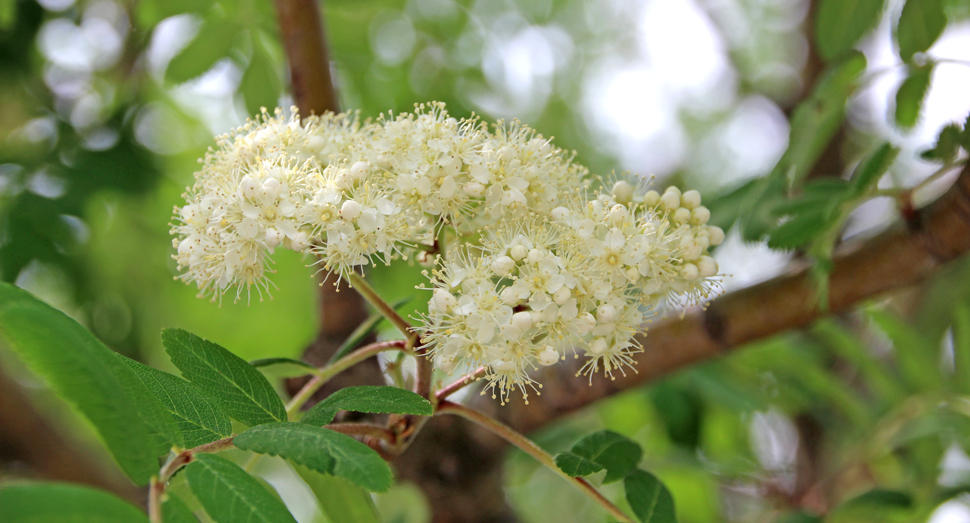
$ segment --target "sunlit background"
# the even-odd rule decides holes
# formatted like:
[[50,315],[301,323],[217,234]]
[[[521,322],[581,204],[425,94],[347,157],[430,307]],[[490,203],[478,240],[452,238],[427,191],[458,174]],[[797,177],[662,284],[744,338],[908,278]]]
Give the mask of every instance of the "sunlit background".
[[[247,359],[283,355],[297,357],[315,334],[315,287],[307,261],[290,252],[277,253],[272,301],[218,305],[196,298],[194,290],[177,282],[167,222],[212,137],[243,123],[260,105],[290,107],[283,57],[270,1],[212,2],[38,0],[0,2],[0,202],[5,208],[0,236],[0,270],[4,279],[25,287],[78,319],[114,349],[170,369],[157,336],[161,328],[176,325],[217,341]],[[708,198],[770,170],[788,145],[788,115],[822,68],[807,39],[811,3],[800,0],[570,0],[388,1],[330,0],[324,10],[341,105],[370,118],[387,111],[408,111],[416,101],[444,100],[455,117],[476,113],[491,121],[517,118],[578,153],[577,159],[602,176],[633,174],[697,189]],[[542,434],[541,443],[557,449],[602,425],[630,436],[643,445],[649,464],[674,492],[682,522],[759,520],[777,506],[770,489],[793,490],[799,441],[783,379],[748,352],[733,365],[749,365],[751,397],[724,397],[712,371],[700,370],[611,400]],[[901,161],[884,183],[909,187],[935,168],[917,158],[945,123],[965,118],[970,109],[970,23],[953,22],[928,54],[939,60],[918,126],[905,133],[892,126],[893,96],[905,73],[890,40],[891,26],[903,3],[891,0],[880,25],[860,45],[869,62],[865,83],[850,102],[848,125],[839,145],[846,170],[874,145],[886,139],[902,147]],[[511,456],[508,471],[508,496],[525,521],[600,521],[599,509],[578,496],[565,495],[566,485],[521,455]],[[784,272],[791,255],[743,242],[734,232],[716,253],[730,291]],[[302,523],[318,518],[311,495],[282,467],[262,471]],[[417,490],[404,484],[377,500],[386,521],[416,522],[428,517]],[[889,199],[864,205],[853,218],[844,236],[865,237],[895,216]],[[970,457],[956,444],[938,462],[941,483],[970,476]],[[29,377],[21,381],[66,428],[82,423]],[[970,521],[970,502],[959,498],[941,505],[930,517],[932,523]],[[381,281],[404,281],[393,292],[407,294],[416,277],[412,269],[379,273]],[[217,32],[214,43],[188,57],[180,52],[202,36]],[[3,367],[19,378],[19,364],[3,352]],[[945,188],[945,181],[917,195],[927,202]]]

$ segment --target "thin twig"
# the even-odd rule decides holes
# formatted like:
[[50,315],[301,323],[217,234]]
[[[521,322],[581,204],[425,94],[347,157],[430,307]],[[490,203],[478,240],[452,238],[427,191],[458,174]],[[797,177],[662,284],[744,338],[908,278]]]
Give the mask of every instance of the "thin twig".
[[323,427],[343,434],[354,436],[368,436],[382,440],[391,445],[396,443],[396,435],[391,431],[384,427],[372,424],[364,423],[331,423]]
[[412,349],[416,346],[417,336],[408,322],[396,312],[392,306],[382,299],[370,285],[357,273],[351,272],[348,278],[350,285],[362,296],[408,339],[410,343],[408,349]]
[[610,515],[622,522],[631,522],[634,521],[606,498],[587,481],[580,477],[574,477],[565,473],[556,465],[552,456],[523,435],[504,424],[478,411],[450,401],[443,401],[438,407],[437,413],[458,415],[471,421],[489,430],[519,448],[550,469],[577,487],[608,511]]
[[488,367],[486,366],[481,366],[473,372],[466,375],[438,390],[436,394],[436,401],[439,403],[463,388],[473,383],[486,374]]

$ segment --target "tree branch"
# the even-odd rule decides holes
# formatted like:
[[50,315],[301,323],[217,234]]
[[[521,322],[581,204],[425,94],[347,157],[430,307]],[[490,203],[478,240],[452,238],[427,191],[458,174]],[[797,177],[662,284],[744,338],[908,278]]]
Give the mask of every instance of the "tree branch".
[[[716,298],[705,311],[695,311],[684,318],[664,321],[639,338],[644,348],[633,373],[615,380],[594,379],[591,387],[574,377],[576,368],[568,365],[552,371],[556,375],[539,377],[543,387],[541,397],[527,405],[522,402],[512,402],[501,410],[492,406],[490,412],[517,430],[527,432],[540,428],[552,420],[614,394],[633,388],[687,366],[717,357],[748,343],[791,329],[800,328],[827,314],[845,311],[865,299],[920,282],[933,274],[942,266],[970,250],[970,169],[968,165],[947,193],[932,205],[908,217],[906,221],[861,244],[846,247],[835,257],[830,282],[830,310],[824,314],[815,304],[814,285],[807,266],[760,284]],[[476,409],[491,402],[475,400]]]
[[332,79],[321,11],[316,0],[276,0],[276,4],[282,39],[288,59],[293,94],[296,104],[303,114],[322,114],[327,111],[339,112],[339,104]]

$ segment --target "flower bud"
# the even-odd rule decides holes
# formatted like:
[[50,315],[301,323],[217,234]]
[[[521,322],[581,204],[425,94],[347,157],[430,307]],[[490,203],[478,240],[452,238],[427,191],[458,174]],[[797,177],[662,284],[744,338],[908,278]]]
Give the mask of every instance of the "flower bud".
[[672,218],[674,222],[679,223],[687,223],[691,218],[691,212],[689,209],[682,207],[676,209],[673,214]]
[[630,214],[626,206],[617,204],[613,206],[610,210],[610,219],[615,223],[620,223],[630,218]]
[[439,358],[435,358],[435,364],[438,369],[447,374],[451,374],[457,368],[457,363],[453,357],[441,357]]
[[627,181],[621,180],[615,183],[612,189],[612,195],[618,203],[625,205],[632,202],[633,194],[633,188]]
[[571,290],[567,287],[563,286],[558,290],[554,293],[553,298],[557,305],[563,305],[571,298],[572,294]]
[[715,276],[718,270],[718,265],[714,258],[707,256],[701,256],[697,262],[697,266],[700,276],[704,278],[709,278]]
[[542,255],[541,250],[533,248],[529,252],[527,257],[527,261],[532,264],[537,264],[541,261]]
[[483,184],[476,182],[467,182],[462,188],[465,193],[471,197],[475,198],[481,196],[485,191],[485,187]]
[[533,326],[533,319],[529,311],[520,311],[512,315],[511,324],[522,333],[525,332]]
[[706,224],[709,220],[711,215],[710,210],[703,206],[700,206],[692,210],[692,214],[691,223],[698,225],[702,225]]
[[570,216],[572,212],[568,208],[560,206],[555,208],[551,211],[551,215],[554,220],[560,221],[564,220]]
[[595,339],[590,345],[590,351],[594,356],[599,356],[607,352],[608,348],[607,343],[604,338],[600,337]]
[[710,245],[715,246],[720,245],[723,241],[725,237],[725,233],[720,227],[714,226],[708,226],[707,229],[709,236]]
[[680,195],[669,190],[660,198],[660,205],[669,211],[674,211],[680,207]]
[[543,366],[549,366],[554,364],[558,362],[560,358],[559,353],[552,347],[547,345],[543,350],[539,352],[536,356],[539,364]]
[[282,243],[284,236],[280,231],[271,227],[266,229],[265,233],[264,242],[269,249],[274,249]]
[[694,263],[688,263],[683,266],[681,271],[683,276],[685,280],[689,282],[693,281],[697,279],[699,275],[699,269]]
[[258,181],[248,176],[246,176],[241,180],[240,184],[240,188],[243,194],[246,198],[255,199],[260,185]]
[[457,300],[451,293],[446,290],[438,288],[434,290],[432,299],[435,306],[439,311],[448,312],[457,304]]
[[507,256],[501,256],[493,261],[490,266],[492,271],[502,277],[508,277],[515,268],[516,264],[514,260]]
[[340,211],[341,217],[346,220],[351,221],[357,218],[361,213],[361,205],[357,202],[353,200],[346,200],[342,205]]
[[612,305],[608,304],[603,304],[596,308],[596,319],[601,323],[612,323],[616,320],[617,314],[616,308]]
[[350,171],[351,175],[354,179],[358,181],[362,181],[366,178],[369,171],[370,166],[367,162],[363,161],[358,161],[351,166]]
[[529,251],[525,246],[521,244],[517,244],[510,249],[510,254],[512,259],[516,261],[520,261],[528,255]]
[[699,192],[695,190],[690,190],[683,193],[681,197],[681,204],[682,206],[692,210],[698,207],[701,203],[701,196]]
[[659,192],[651,190],[645,194],[644,198],[644,202],[647,206],[651,207],[655,207],[659,203],[661,198]]

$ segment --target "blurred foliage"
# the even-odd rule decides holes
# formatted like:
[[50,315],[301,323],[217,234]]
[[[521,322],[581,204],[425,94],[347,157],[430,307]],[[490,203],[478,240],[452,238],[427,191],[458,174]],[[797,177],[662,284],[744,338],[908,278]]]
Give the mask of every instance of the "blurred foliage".
[[[942,67],[966,67],[935,58],[932,45],[954,28],[965,30],[970,8],[963,0],[819,0],[598,2],[586,0],[330,0],[323,9],[342,106],[370,117],[432,99],[444,101],[456,117],[478,112],[491,119],[520,117],[602,175],[636,168],[703,191],[716,223],[745,239],[813,259],[823,305],[827,263],[849,224],[863,217],[865,203],[879,196],[903,194],[920,181],[900,173],[953,170],[970,151],[970,130],[965,114],[952,114],[953,124],[933,130],[934,143],[899,144],[925,121],[925,104]],[[0,0],[0,276],[36,293],[82,322],[116,351],[167,367],[157,336],[162,327],[178,326],[219,342],[245,358],[296,357],[315,333],[314,267],[293,252],[276,254],[273,301],[211,304],[177,281],[166,222],[212,136],[240,124],[262,106],[291,105],[273,3],[268,0]],[[961,259],[924,287],[921,294],[869,304],[864,311],[819,322],[806,332],[780,336],[610,400],[544,431],[537,441],[552,452],[567,451],[575,441],[602,427],[626,436],[643,448],[643,467],[655,472],[673,494],[680,521],[924,521],[944,502],[962,503],[970,483],[970,264]],[[511,453],[507,475],[509,497],[525,521],[603,521],[601,512],[523,454]],[[867,115],[885,125],[866,125],[864,95],[884,71],[874,69],[869,41],[875,31],[890,31],[899,83],[890,89],[887,114]],[[402,484],[376,500],[385,521],[426,522],[430,510],[412,487]],[[419,297],[420,267],[378,268],[369,275],[390,301]],[[645,12],[701,21],[688,36],[663,33],[670,46],[659,50],[643,43],[648,31],[662,33],[663,23],[648,24]],[[664,53],[682,60],[717,55],[712,63],[691,61],[691,71],[722,71],[691,83],[673,78]],[[605,495],[623,505],[623,489],[607,484]],[[705,55],[685,54],[693,37]],[[422,306],[419,298],[403,309],[411,315]],[[660,109],[645,104],[650,95],[662,101]]]

